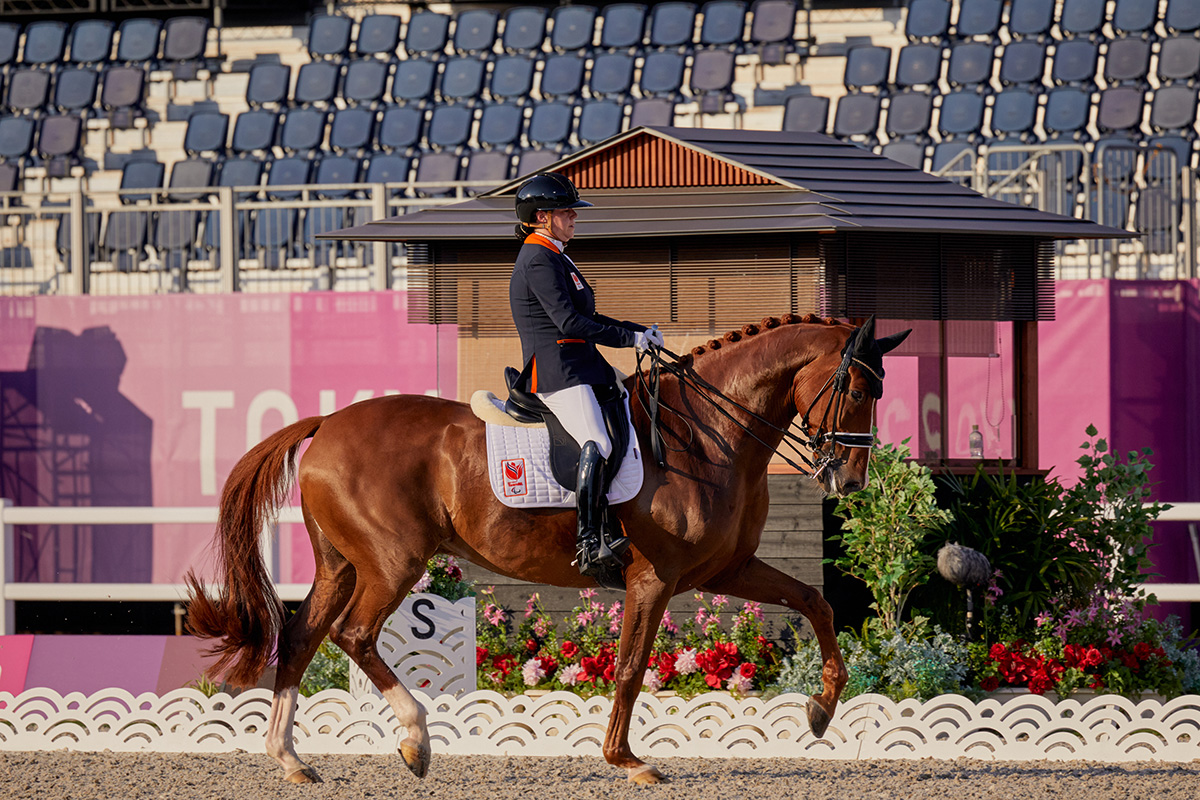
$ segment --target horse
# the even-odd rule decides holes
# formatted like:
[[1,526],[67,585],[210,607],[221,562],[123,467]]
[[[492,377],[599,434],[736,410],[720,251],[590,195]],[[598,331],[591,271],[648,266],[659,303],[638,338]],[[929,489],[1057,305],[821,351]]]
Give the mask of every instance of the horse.
[[[574,567],[576,526],[574,509],[512,509],[497,501],[489,485],[484,423],[463,403],[426,396],[396,395],[360,401],[333,414],[302,419],[269,436],[238,460],[224,485],[214,540],[223,586],[215,596],[189,571],[188,630],[198,637],[214,640],[210,652],[218,657],[208,672],[234,686],[253,686],[273,659],[277,667],[265,748],[292,783],[320,782],[318,774],[298,757],[291,738],[301,676],[326,634],[353,659],[384,696],[404,732],[397,749],[414,776],[425,777],[432,758],[425,709],[382,660],[375,647],[382,626],[423,573],[434,554],[451,554],[499,574],[535,583],[584,588],[597,585]],[[661,371],[655,388],[661,423],[653,427],[643,372],[627,378],[632,420],[643,454],[660,428],[679,446],[654,449],[662,462],[646,458],[644,484],[635,498],[611,509],[631,544],[625,555],[625,597],[612,710],[603,746],[604,758],[637,784],[658,783],[664,774],[635,755],[629,743],[630,717],[643,681],[656,631],[672,596],[697,589],[787,607],[807,617],[821,646],[823,691],[811,698],[806,711],[813,734],[823,735],[849,676],[836,641],[832,609],[818,591],[754,557],[768,511],[767,466],[798,414],[821,467],[813,473],[824,491],[844,496],[867,485],[870,435],[875,399],[882,395],[882,354],[896,347],[907,332],[876,340],[873,317],[859,329],[831,318],[787,315],[744,326],[685,353],[675,371]],[[260,531],[291,494],[293,480],[299,485],[302,514],[315,556],[315,582],[296,612],[286,618],[260,551]],[[809,420],[809,411],[828,393],[820,423]],[[856,448],[837,444],[840,435],[859,438]],[[297,470],[296,452],[312,438]],[[720,391],[724,398],[714,400],[704,387]]]

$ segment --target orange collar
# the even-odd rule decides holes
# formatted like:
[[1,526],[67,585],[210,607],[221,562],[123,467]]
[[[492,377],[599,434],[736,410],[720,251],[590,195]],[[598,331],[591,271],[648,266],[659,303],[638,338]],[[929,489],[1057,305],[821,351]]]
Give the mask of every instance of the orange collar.
[[553,243],[549,238],[537,232],[535,232],[528,235],[524,242],[526,244],[538,244],[552,250],[556,253],[562,253]]

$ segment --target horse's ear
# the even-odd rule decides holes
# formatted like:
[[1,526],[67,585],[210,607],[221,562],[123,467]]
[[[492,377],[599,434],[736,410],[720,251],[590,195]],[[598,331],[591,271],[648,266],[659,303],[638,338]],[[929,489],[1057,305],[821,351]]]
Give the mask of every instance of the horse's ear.
[[885,354],[893,350],[901,344],[910,334],[912,329],[906,329],[906,330],[886,336],[876,340],[881,353]]
[[850,346],[851,352],[858,353],[866,352],[866,349],[874,338],[875,321],[875,317],[873,314],[863,325],[854,332],[853,339],[848,342]]

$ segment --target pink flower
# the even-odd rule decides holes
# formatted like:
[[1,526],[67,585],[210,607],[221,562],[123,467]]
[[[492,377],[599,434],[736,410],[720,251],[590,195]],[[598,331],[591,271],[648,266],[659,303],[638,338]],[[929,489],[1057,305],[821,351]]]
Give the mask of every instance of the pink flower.
[[545,677],[546,673],[539,659],[535,658],[531,658],[522,666],[522,675],[526,686],[535,686],[541,679]]
[[697,653],[696,649],[692,648],[688,648],[681,651],[678,655],[675,662],[675,669],[679,674],[684,675],[692,674],[699,670],[699,666],[696,659]]
[[484,614],[485,618],[489,624],[498,627],[502,625],[507,618],[506,612],[500,607],[492,603],[488,603],[485,607]]
[[573,664],[562,668],[558,675],[559,682],[566,686],[573,686],[578,683],[583,672],[583,668],[578,664]]
[[597,597],[597,593],[595,589],[589,589],[581,590],[579,594],[580,598],[587,600],[593,599]]
[[621,618],[622,610],[622,606],[619,601],[615,601],[606,613],[610,620]]
[[747,601],[743,607],[743,612],[749,614],[760,622],[764,621],[764,616],[762,611],[761,604],[753,601]]
[[427,569],[413,587],[411,591],[415,593],[419,593],[427,591],[432,584],[432,577]]
[[736,672],[726,681],[726,688],[735,695],[744,695],[750,691],[752,684],[751,679],[741,674],[741,672]]
[[535,622],[533,628],[535,635],[541,638],[545,638],[549,633],[549,622],[543,617],[539,617]]
[[535,593],[528,598],[525,610],[525,618],[531,617],[535,612],[535,606],[540,598],[538,593]]
[[664,612],[663,618],[661,624],[661,626],[668,634],[673,635],[677,634],[679,630],[678,626],[674,623],[669,610]]
[[647,669],[643,681],[643,687],[650,692],[657,692],[663,687],[657,670],[653,669]]
[[714,595],[712,601],[712,606],[714,611],[718,612],[728,604],[728,598],[724,595]]

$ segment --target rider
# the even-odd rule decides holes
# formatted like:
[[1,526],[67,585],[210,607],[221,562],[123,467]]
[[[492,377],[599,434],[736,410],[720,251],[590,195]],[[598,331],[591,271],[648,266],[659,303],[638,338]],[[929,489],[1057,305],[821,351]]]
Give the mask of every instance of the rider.
[[517,237],[523,241],[510,282],[510,306],[522,346],[526,385],[518,387],[536,393],[581,447],[577,478],[577,563],[581,573],[593,577],[604,567],[620,568],[619,554],[602,547],[602,525],[607,502],[603,477],[612,446],[593,387],[617,382],[615,373],[595,346],[647,348],[664,342],[657,329],[596,314],[594,293],[572,260],[563,251],[574,233],[577,208],[593,206],[581,198],[571,181],[557,172],[535,175],[520,186],[516,195]]

